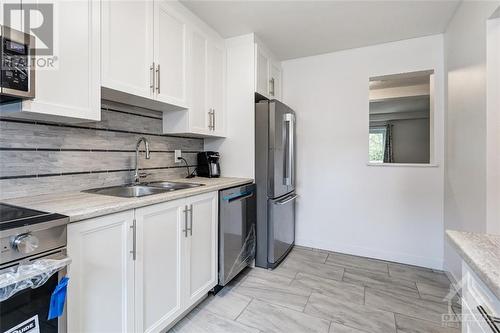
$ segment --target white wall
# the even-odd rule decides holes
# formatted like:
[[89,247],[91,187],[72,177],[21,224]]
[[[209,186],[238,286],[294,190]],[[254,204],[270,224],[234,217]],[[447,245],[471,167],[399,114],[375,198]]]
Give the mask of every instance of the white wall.
[[[500,17],[487,21],[487,233],[500,234],[500,116],[499,112],[500,108]],[[500,16],[500,6],[497,12],[496,17]]]
[[[284,75],[284,102],[297,111],[297,171],[299,200],[297,209],[296,244],[436,268],[442,268],[443,246],[443,137],[444,133],[443,96],[443,59],[442,36],[437,35],[287,61],[283,63]],[[370,76],[434,69],[436,74],[435,123],[433,136],[435,141],[435,161],[439,167],[376,167],[367,165],[368,158],[369,94],[368,83]]]
[[227,73],[226,83],[227,87],[226,99],[227,125],[227,139],[205,139],[205,150],[219,151],[221,155],[221,168],[222,176],[229,177],[241,177],[254,178],[255,158],[255,127],[254,76],[255,71],[254,62],[254,42],[255,38],[252,34],[226,39]]
[[[486,151],[487,143],[486,132],[487,128],[486,95],[487,85],[486,76],[486,21],[493,13],[500,3],[496,1],[464,1],[460,6],[451,21],[444,36],[447,73],[446,150],[445,193],[445,228],[475,232],[486,232],[486,221],[487,183],[486,168],[487,155]],[[453,274],[456,279],[460,279],[460,263],[459,258],[453,249],[447,244],[445,250],[445,268]]]

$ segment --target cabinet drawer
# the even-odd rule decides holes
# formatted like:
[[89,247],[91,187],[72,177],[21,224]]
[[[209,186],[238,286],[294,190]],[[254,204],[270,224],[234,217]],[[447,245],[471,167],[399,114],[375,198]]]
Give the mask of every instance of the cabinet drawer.
[[462,333],[491,333],[489,332],[484,330],[484,329],[480,324],[478,319],[472,311],[471,311],[466,303],[462,303]]
[[[462,292],[463,302],[462,306],[463,308],[463,332],[498,332],[491,328],[483,315],[481,311],[485,312],[490,316],[495,317],[499,317],[500,313],[500,303],[499,301],[470,268],[466,263],[463,263],[462,269],[463,283],[464,281]],[[497,327],[500,328],[500,324],[496,323]]]
[[469,305],[473,304],[480,305],[488,309],[489,313],[494,316],[499,317],[500,315],[500,301],[487,287],[480,279],[470,268],[466,263],[463,263],[463,277],[465,280],[465,287],[463,291],[463,296]]

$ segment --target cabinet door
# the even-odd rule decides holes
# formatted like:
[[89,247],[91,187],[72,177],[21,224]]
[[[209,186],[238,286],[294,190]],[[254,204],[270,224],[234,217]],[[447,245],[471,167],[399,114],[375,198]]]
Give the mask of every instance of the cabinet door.
[[274,99],[281,100],[282,82],[282,73],[280,64],[278,63],[273,62],[272,64],[271,62],[270,75],[270,87],[269,91],[270,97]]
[[24,31],[24,27],[23,25],[24,19],[22,9],[22,0],[3,0],[0,4],[0,25],[5,25],[4,19],[8,16],[9,23],[9,27],[16,30]]
[[[108,88],[143,97],[152,98],[153,94],[153,33],[153,1],[129,0],[102,0],[102,86]],[[67,15],[72,19],[76,15]]]
[[132,247],[133,210],[124,212],[84,221],[68,225],[68,239],[67,250],[72,262],[68,269],[68,274],[71,280],[68,286],[68,332],[132,332],[134,320],[133,313],[134,296],[133,289],[134,267],[131,253]]
[[186,203],[191,209],[188,225],[189,229],[189,235],[186,239],[186,276],[187,286],[185,286],[186,298],[186,302],[185,306],[188,307],[196,302],[217,284],[217,228],[218,204],[217,192],[213,192],[206,194],[200,195],[188,198]]
[[190,46],[190,64],[189,68],[190,76],[190,96],[189,119],[190,128],[192,132],[207,133],[209,130],[209,109],[207,101],[207,39],[201,32],[194,30],[191,35]]
[[136,226],[136,241],[137,248],[135,286],[136,316],[135,332],[158,332],[172,322],[182,312],[181,295],[181,237],[181,219],[184,226],[184,221],[179,201],[172,201],[135,210]]
[[155,3],[155,57],[156,61],[155,78],[156,76],[155,93],[156,97],[159,101],[183,107],[186,107],[186,78],[187,40],[186,21],[172,7],[168,5],[168,1],[158,0]]
[[[48,0],[50,1],[36,1],[35,5],[39,2],[42,7],[48,3],[54,5],[53,9],[58,37],[54,40],[52,54],[38,56],[35,80],[36,84],[36,99],[24,101],[21,110],[37,114],[86,120],[100,120],[100,15],[100,3],[92,0],[70,1]],[[30,22],[31,27],[42,26],[43,19],[41,15],[32,15]],[[78,13],[78,15],[68,15],[68,13]],[[47,47],[51,44],[47,42]]]
[[208,94],[209,98],[209,104],[212,111],[212,131],[216,134],[223,136],[225,133],[225,105],[224,101],[225,83],[225,51],[224,46],[213,42],[210,42],[208,49],[209,69],[208,74],[209,78],[209,82],[208,86],[209,90]]
[[256,83],[255,91],[260,94],[268,98],[269,98],[269,76],[270,58],[268,54],[257,44],[255,44],[255,72],[256,70],[255,77],[255,85]]

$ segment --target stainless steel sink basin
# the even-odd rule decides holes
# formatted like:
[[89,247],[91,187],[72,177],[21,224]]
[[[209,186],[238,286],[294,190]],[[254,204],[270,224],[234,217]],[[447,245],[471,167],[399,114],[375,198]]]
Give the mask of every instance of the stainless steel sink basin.
[[142,185],[123,185],[121,186],[117,186],[101,188],[92,189],[84,191],[83,192],[105,195],[113,196],[118,197],[126,197],[126,198],[147,196],[149,195],[156,194],[165,193],[170,190],[161,188]]
[[203,186],[203,184],[188,183],[175,182],[165,181],[156,181],[158,182],[154,182],[146,183],[147,186],[158,188],[166,189],[170,191],[193,188],[201,186]]
[[202,186],[202,184],[184,183],[173,182],[165,181],[161,181],[157,182],[151,182],[151,183],[132,185],[134,184],[92,189],[83,191],[83,192],[120,197],[130,198],[133,197],[139,197],[179,190],[184,189],[192,188]]

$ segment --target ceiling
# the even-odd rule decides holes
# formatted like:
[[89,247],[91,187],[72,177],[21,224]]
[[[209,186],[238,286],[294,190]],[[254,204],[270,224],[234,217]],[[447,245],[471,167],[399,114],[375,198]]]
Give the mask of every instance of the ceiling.
[[225,38],[237,36],[253,32],[270,48],[280,60],[284,60],[383,43],[435,34],[443,33],[460,0],[420,1],[395,0],[391,1],[279,1],[247,1],[229,0],[223,1],[201,0],[181,0],[181,2]]

